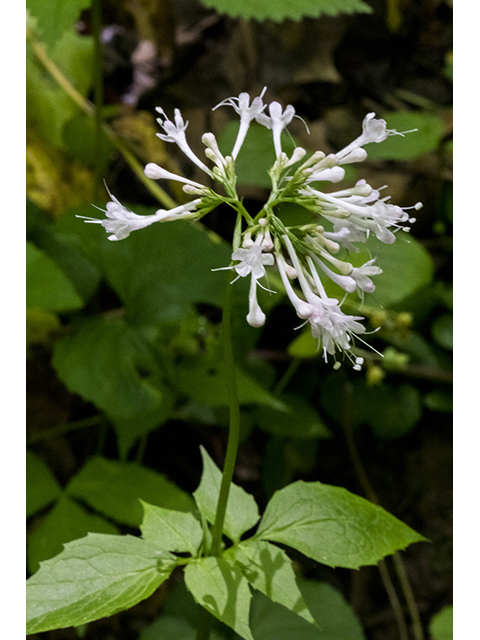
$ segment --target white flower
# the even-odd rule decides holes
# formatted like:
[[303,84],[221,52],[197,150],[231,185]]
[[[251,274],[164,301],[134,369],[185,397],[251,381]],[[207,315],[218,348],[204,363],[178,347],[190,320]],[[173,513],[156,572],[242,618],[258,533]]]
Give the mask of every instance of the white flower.
[[195,188],[198,193],[204,192],[205,194],[209,192],[208,188],[201,184],[179,175],[170,172],[153,163],[149,163],[145,166],[144,173],[148,178],[158,180],[163,179],[181,182]]
[[182,117],[179,109],[175,109],[174,112],[175,124],[169,120],[166,114],[162,108],[157,107],[156,110],[163,118],[158,118],[157,121],[164,130],[166,134],[155,134],[164,141],[175,143],[189,159],[201,169],[209,175],[212,176],[212,172],[194,153],[190,148],[186,139],[185,131],[189,123],[185,123]]
[[[388,136],[395,135],[399,135],[404,136],[405,133],[416,131],[416,129],[403,132],[398,132],[393,129],[387,129],[387,124],[385,120],[375,118],[375,113],[367,113],[362,124],[363,130],[362,134],[355,140],[342,150],[335,155],[341,160],[341,163],[361,161],[366,158],[366,152],[358,153],[358,148],[369,143],[379,143],[385,140]],[[352,152],[355,155],[351,156]]]
[[265,275],[265,265],[274,265],[274,256],[269,253],[263,253],[263,247],[259,244],[254,244],[246,248],[239,248],[233,251],[232,256],[232,261],[239,261],[239,264],[231,266],[214,269],[215,270],[235,269],[238,275],[234,282],[240,277],[245,277],[250,274],[257,280]]
[[256,116],[256,121],[272,130],[274,145],[277,159],[282,152],[281,141],[281,132],[291,121],[295,115],[295,110],[293,106],[289,104],[283,111],[281,104],[275,101],[269,104],[269,109],[270,117],[262,113]]
[[257,296],[257,280],[252,273],[249,295],[249,312],[246,318],[247,322],[253,327],[259,328],[264,325],[266,318],[265,314],[260,307],[258,303]]
[[109,234],[108,239],[114,241],[122,240],[128,237],[131,232],[148,226],[156,222],[175,220],[193,216],[191,212],[202,200],[198,199],[170,210],[158,210],[155,214],[147,215],[138,215],[131,211],[121,204],[115,196],[109,194],[113,201],[107,203],[105,212],[108,219],[103,219],[91,218],[83,216],[75,216],[83,219],[88,223],[92,223],[101,224]]
[[255,119],[262,113],[266,106],[262,99],[267,87],[265,87],[260,95],[254,98],[251,105],[249,106],[250,95],[245,92],[240,93],[239,97],[234,97],[226,99],[214,107],[214,110],[221,106],[232,106],[240,117],[240,126],[232,153],[232,158],[236,159],[247,134],[251,121]]

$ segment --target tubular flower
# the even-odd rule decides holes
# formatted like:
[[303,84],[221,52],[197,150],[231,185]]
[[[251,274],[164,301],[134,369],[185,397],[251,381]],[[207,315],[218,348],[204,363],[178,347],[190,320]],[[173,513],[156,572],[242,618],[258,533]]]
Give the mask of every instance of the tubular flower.
[[[375,290],[374,278],[383,272],[373,256],[363,263],[347,256],[359,253],[359,244],[367,242],[372,235],[385,244],[393,243],[399,230],[407,231],[416,218],[410,217],[409,209],[420,210],[421,203],[405,208],[390,203],[388,196],[380,195],[385,187],[375,188],[362,179],[352,187],[329,190],[328,183],[341,183],[345,176],[343,165],[362,162],[368,157],[363,145],[383,142],[388,136],[409,134],[389,129],[385,120],[375,118],[375,113],[368,113],[363,120],[362,133],[351,143],[336,153],[325,154],[321,150],[308,155],[305,149],[297,147],[289,157],[281,148],[281,134],[296,115],[292,104],[283,109],[279,102],[264,103],[266,88],[252,101],[247,93],[225,99],[215,107],[232,106],[241,121],[231,153],[221,150],[213,133],[206,132],[202,138],[209,167],[194,154],[187,142],[185,132],[188,125],[178,109],[174,109],[174,121],[170,120],[163,109],[158,106],[158,122],[164,133],[157,134],[163,141],[175,143],[184,154],[211,179],[222,184],[222,193],[218,193],[211,187],[170,172],[153,163],[146,164],[145,175],[153,180],[180,181],[184,192],[195,196],[195,200],[169,210],[159,210],[150,215],[137,215],[125,207],[112,195],[106,206],[106,219],[84,218],[86,222],[103,225],[111,240],[123,240],[132,232],[146,227],[156,222],[188,219],[196,221],[221,204],[232,209],[237,217],[230,265],[212,270],[235,270],[234,284],[239,278],[250,277],[247,322],[254,327],[262,327],[267,319],[258,302],[259,287],[271,293],[260,281],[267,276],[267,269],[277,270],[287,297],[304,325],[309,326],[324,359],[333,358],[335,369],[340,366],[339,355],[348,359],[356,370],[362,369],[363,357],[358,354],[358,342],[364,343],[362,336],[365,332],[362,316],[345,314],[341,307],[345,296],[355,294],[361,299]],[[235,162],[253,120],[271,130],[276,159],[268,172],[272,185],[270,194],[262,209],[253,216],[247,211],[236,190]],[[283,204],[293,205],[309,213],[312,222],[288,226],[282,219]],[[331,280],[345,292],[341,300],[327,295],[324,282]]]

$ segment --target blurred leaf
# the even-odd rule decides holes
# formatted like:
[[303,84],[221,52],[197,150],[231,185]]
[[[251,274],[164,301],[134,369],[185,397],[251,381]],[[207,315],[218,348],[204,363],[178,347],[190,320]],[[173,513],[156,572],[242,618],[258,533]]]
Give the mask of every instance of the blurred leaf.
[[[271,179],[268,172],[275,161],[275,154],[271,130],[254,122],[250,127],[246,138],[235,162],[238,185],[251,185],[260,187],[271,188]],[[218,143],[220,148],[225,155],[231,154],[237,136],[239,125],[235,122],[231,122],[226,127],[219,138]],[[290,156],[296,146],[291,137],[284,133],[282,137],[282,150]]]
[[192,498],[162,474],[134,462],[123,462],[96,456],[89,459],[83,467],[71,480],[66,489],[68,494],[80,499],[98,511],[119,522],[133,526],[139,526],[142,521],[143,513],[140,500],[168,509],[173,509],[184,512],[188,512],[195,507]]
[[[159,638],[171,640],[195,640],[197,636],[197,631],[188,621],[182,618],[163,615],[143,629],[137,640],[159,640]],[[223,640],[223,636],[219,636],[217,632],[213,631],[211,635],[211,640]]]
[[446,606],[432,618],[429,629],[433,640],[453,640],[453,606]]
[[[257,505],[253,497],[237,485],[231,484],[224,524],[224,532],[233,542],[238,542],[241,536],[258,522],[259,514]],[[193,495],[202,516],[209,522],[213,524],[215,519],[222,478],[221,472],[203,447],[201,447],[201,451],[203,463],[203,471],[200,483]]]
[[27,581],[27,634],[84,624],[129,608],[152,594],[169,576],[173,567],[172,556],[156,549],[141,539],[128,535],[121,536],[90,533],[86,537],[69,543],[59,555],[43,563],[38,572]]
[[192,556],[196,555],[203,538],[203,530],[198,518],[189,512],[183,512],[176,510],[162,508],[142,501],[144,515],[140,527],[143,539],[161,549],[176,552],[189,552]]
[[[52,77],[36,57],[30,46],[27,46],[27,81],[26,88],[27,110],[27,123],[32,126],[34,130],[55,147],[62,148],[63,144],[62,132],[66,122],[79,112],[79,107],[58,83]],[[65,31],[49,53],[52,61],[83,96],[87,95],[92,83],[93,53],[93,41],[91,37],[79,36],[73,29]]]
[[[201,302],[218,306],[222,305],[225,276],[222,272],[212,272],[213,268],[227,266],[230,262],[230,250],[226,244],[214,241],[203,228],[184,221],[178,221],[173,224],[168,222],[155,224],[145,230],[139,230],[121,242],[109,242],[103,229],[89,230],[93,234],[104,234],[101,248],[105,271],[108,281],[125,304],[129,318],[137,324],[150,324],[162,321],[178,321],[186,315],[193,304]],[[134,207],[136,213],[154,213],[151,209]]]
[[[180,390],[191,398],[194,402],[215,407],[228,406],[228,396],[225,380],[223,360],[214,360],[200,356],[185,359],[176,366],[176,382]],[[280,411],[285,409],[283,402],[261,386],[254,379],[237,367],[236,371],[239,400],[241,405],[250,404],[264,405]]]
[[78,18],[82,10],[88,8],[91,4],[91,0],[47,0],[27,0],[26,6],[30,16],[34,19],[36,36],[38,37],[50,48],[54,45],[67,29],[73,29],[74,23]]
[[298,587],[292,566],[292,562],[285,552],[276,546],[264,541],[248,540],[230,548],[223,556],[238,565],[251,585],[269,597],[272,601],[277,602],[314,625],[315,622],[308,608]]
[[141,335],[120,319],[93,318],[83,323],[76,334],[66,336],[56,342],[52,363],[59,377],[71,392],[78,394],[104,412],[114,425],[121,457],[125,457],[137,438],[151,431],[164,422],[171,413],[173,401],[170,393],[157,378],[157,365]]
[[299,578],[298,584],[308,606],[318,626],[322,631],[322,640],[365,640],[365,635],[359,622],[353,610],[346,602],[341,593],[328,583]]
[[83,113],[78,113],[65,123],[63,130],[63,140],[65,144],[65,148],[68,155],[78,160],[84,164],[93,167],[98,166],[105,169],[115,147],[111,140],[100,129],[100,139],[98,145],[96,138],[97,134],[94,119]]
[[432,333],[433,337],[437,343],[446,349],[451,350],[453,349],[453,316],[450,314],[442,314],[440,317],[436,318],[432,325]]
[[417,158],[437,150],[444,133],[444,124],[441,117],[433,113],[414,111],[400,111],[382,114],[382,118],[387,121],[387,129],[394,129],[400,133],[414,129],[419,129],[403,136],[395,135],[390,136],[381,143],[371,143],[365,146],[369,159],[396,160],[408,160]]
[[424,405],[429,409],[433,411],[444,412],[453,412],[453,394],[451,388],[438,388],[426,394],[424,398]]
[[342,488],[315,482],[297,481],[276,492],[269,502],[254,538],[282,543],[296,549],[308,557],[332,567],[358,568],[364,565],[376,564],[382,558],[425,538],[400,521],[380,507]]
[[[403,436],[415,426],[420,419],[422,414],[420,394],[416,387],[405,383],[400,385],[391,385],[386,383],[376,386],[369,386],[364,378],[351,382],[349,386],[350,392],[348,397],[349,407],[349,417],[354,427],[365,424],[369,425],[378,437],[387,438],[395,438]],[[329,375],[323,382],[321,392],[321,402],[326,411],[341,424],[343,420],[344,405],[347,400],[344,396],[344,390],[337,376]]]
[[263,406],[257,407],[254,413],[254,418],[261,429],[272,434],[294,439],[309,439],[330,437],[331,435],[318,413],[302,396],[291,394],[284,394],[278,398],[288,407],[286,411],[277,410],[271,407]]
[[28,539],[27,557],[28,569],[30,573],[36,572],[40,563],[52,557],[61,552],[64,544],[86,535],[89,532],[93,532],[114,534],[119,532],[115,526],[100,516],[88,513],[85,509],[67,497],[62,496],[57,503],[40,524],[34,528]]
[[219,620],[233,629],[243,638],[247,640],[254,640],[250,630],[249,622],[250,602],[252,597],[247,580],[237,566],[223,558],[211,557],[205,557],[192,562],[185,567],[185,580],[187,587],[193,595],[196,601]]
[[42,308],[52,311],[68,311],[83,308],[83,302],[70,281],[59,266],[45,253],[27,241],[26,246],[26,282],[27,308]]
[[47,506],[57,498],[61,493],[62,489],[52,472],[45,462],[38,456],[27,450],[26,455],[26,516],[28,517]]
[[306,16],[316,18],[322,15],[336,16],[340,13],[371,13],[371,7],[362,0],[297,0],[293,3],[289,0],[275,0],[275,2],[266,2],[262,0],[201,0],[204,5],[215,10],[220,13],[225,13],[232,17],[239,17],[246,19],[264,20],[269,19],[277,21],[282,21],[288,19],[299,20]]

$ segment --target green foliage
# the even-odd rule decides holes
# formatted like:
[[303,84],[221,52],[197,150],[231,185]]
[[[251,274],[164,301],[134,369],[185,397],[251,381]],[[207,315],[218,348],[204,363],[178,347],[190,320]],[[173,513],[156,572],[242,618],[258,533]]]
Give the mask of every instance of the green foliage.
[[26,280],[27,308],[33,308],[37,307],[53,311],[64,311],[77,309],[83,307],[83,302],[72,283],[59,266],[46,254],[28,241],[26,247]]
[[92,0],[50,0],[46,2],[43,0],[27,0],[27,9],[34,22],[35,30],[40,38],[49,48],[53,47],[65,31],[70,29],[75,20],[80,16],[80,12],[90,6]]
[[433,640],[453,640],[453,606],[446,606],[438,613],[433,617],[430,623],[430,632]]
[[250,605],[252,596],[247,580],[240,569],[223,558],[206,557],[197,560],[186,567],[185,572],[185,581],[188,588],[197,602],[218,619],[233,629],[243,638],[247,640],[253,640],[249,623]]
[[382,118],[386,120],[388,129],[394,129],[400,133],[414,129],[419,129],[412,133],[407,133],[403,136],[394,135],[389,137],[380,144],[372,143],[366,146],[369,159],[396,160],[400,161],[415,159],[438,149],[444,133],[444,123],[441,117],[433,113],[418,111],[399,111],[382,114]]
[[159,548],[163,548],[178,552],[189,552],[192,556],[196,555],[203,539],[203,531],[198,519],[191,513],[162,508],[143,502],[144,516],[141,526],[142,535],[144,539]]
[[266,406],[260,406],[253,412],[253,418],[256,424],[263,430],[274,435],[298,439],[305,439],[326,438],[331,436],[330,432],[319,414],[302,396],[288,393],[279,397],[286,405],[287,411],[281,410]]
[[190,495],[186,493],[168,479],[164,475],[147,468],[136,462],[123,462],[107,459],[100,456],[90,458],[83,467],[71,480],[67,486],[66,490],[69,495],[79,499],[106,516],[118,522],[132,526],[139,526],[142,521],[143,513],[141,501],[167,509],[174,508],[179,511],[188,512],[194,508],[194,503]]
[[299,20],[305,17],[317,17],[321,15],[335,16],[342,13],[370,13],[372,9],[364,0],[297,0],[293,3],[289,0],[277,0],[273,2],[266,2],[262,0],[202,0],[202,4],[233,17],[240,17],[246,19],[282,21],[286,19]]
[[297,481],[276,492],[268,504],[255,536],[257,539],[278,542],[291,546],[316,561],[334,567],[338,566],[356,569],[362,565],[375,564],[383,557],[425,538],[414,531],[381,508],[339,487],[334,487],[317,482],[311,483]]
[[231,548],[225,553],[225,557],[239,566],[252,587],[263,593],[273,601],[282,605],[311,623],[316,623],[308,609],[301,592],[298,588],[291,561],[283,550],[265,541],[253,540],[248,540]]
[[[258,508],[253,497],[236,485],[232,485],[227,506],[224,528],[226,534],[233,542],[238,542],[241,536],[258,522],[259,516]],[[193,494],[201,515],[210,523],[214,523],[222,475],[220,471],[202,446],[201,450],[204,469],[200,484]]]
[[26,455],[26,514],[27,518],[44,508],[54,501],[61,494],[61,487],[51,471],[42,459],[31,452],[27,450]]
[[149,596],[169,575],[173,567],[170,554],[160,551],[141,539],[128,535],[123,536],[89,533],[86,537],[67,544],[63,552],[54,558],[43,563],[37,573],[27,581],[27,634],[71,626],[77,626],[128,608]]

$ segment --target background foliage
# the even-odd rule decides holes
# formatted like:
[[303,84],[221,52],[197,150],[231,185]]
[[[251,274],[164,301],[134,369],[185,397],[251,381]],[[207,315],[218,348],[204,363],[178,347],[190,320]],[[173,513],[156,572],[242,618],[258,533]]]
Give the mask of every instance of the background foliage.
[[[240,281],[235,284],[235,344],[242,409],[242,443],[235,479],[264,506],[273,493],[295,480],[319,480],[365,495],[429,538],[432,543],[413,546],[403,557],[425,630],[435,640],[451,637],[451,586],[450,459],[452,314],[451,257],[452,194],[451,173],[451,6],[442,0],[412,2],[355,0],[276,2],[267,22],[264,2],[128,1],[103,3],[101,59],[95,49],[96,6],[88,0],[28,0],[27,87],[27,251],[28,438],[27,466],[28,572],[34,574],[40,561],[56,556],[64,543],[92,533],[137,533],[141,518],[140,498],[151,505],[188,511],[202,469],[199,445],[203,445],[221,467],[225,443],[226,405],[219,340],[219,320],[225,273],[210,270],[228,264],[233,221],[220,210],[209,215],[203,227],[181,222],[154,226],[119,243],[108,242],[103,229],[83,224],[74,215],[92,215],[91,203],[104,207],[103,178],[111,192],[140,214],[158,209],[158,201],[132,170],[131,156],[141,164],[152,161],[196,179],[190,168],[155,136],[154,107],[180,108],[189,123],[188,135],[194,149],[204,131],[213,130],[226,150],[235,134],[228,110],[210,111],[220,100],[244,90],[257,93],[267,84],[268,94],[293,105],[311,129],[308,137],[301,122],[291,123],[292,137],[308,149],[336,150],[358,135],[364,113],[373,110],[397,130],[419,129],[418,133],[373,145],[358,177],[352,168],[349,181],[363,177],[375,187],[387,184],[394,203],[425,203],[410,236],[400,236],[393,247],[372,242],[369,249],[383,267],[374,295],[366,296],[361,312],[377,332],[368,337],[384,358],[369,353],[364,374],[325,367],[308,332],[295,331],[296,319],[279,294],[263,298],[268,324],[260,331],[245,323],[247,292]],[[378,569],[368,566],[352,572],[314,564],[299,554],[294,556],[303,596],[326,632],[321,637],[342,640],[396,638],[398,631]],[[193,638],[197,610],[179,575],[174,576],[134,610],[80,628],[39,634],[38,638]],[[240,189],[248,206],[257,211],[265,194],[265,171],[273,154],[263,129],[253,129],[238,158]],[[258,593],[253,600],[252,627],[255,639],[310,638],[311,630],[292,628],[287,610]],[[98,101],[100,59],[103,67],[102,123],[93,119],[88,101]],[[173,184],[165,195],[180,203],[183,196]],[[225,627],[218,625],[217,638],[229,637]],[[345,305],[358,312],[358,301],[347,299]],[[284,218],[300,212],[284,208]]]

